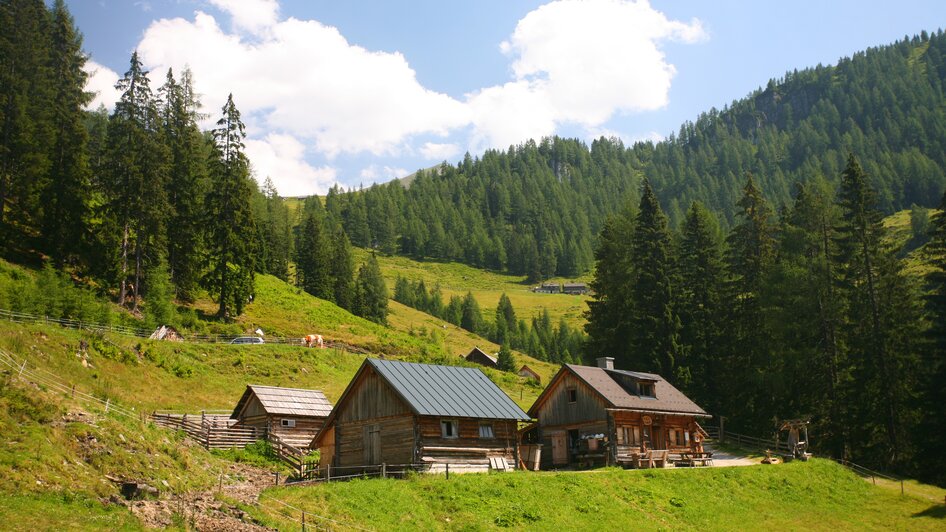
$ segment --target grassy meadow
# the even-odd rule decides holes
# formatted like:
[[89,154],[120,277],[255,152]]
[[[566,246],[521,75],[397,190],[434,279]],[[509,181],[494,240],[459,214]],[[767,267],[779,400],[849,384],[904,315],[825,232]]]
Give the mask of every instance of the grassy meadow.
[[[418,476],[407,480],[373,479],[299,487],[274,488],[263,492],[298,508],[334,519],[341,524],[318,523],[337,530],[356,525],[371,530],[476,530],[506,528],[533,530],[643,529],[648,530],[831,530],[946,529],[946,513],[941,501],[935,502],[872,485],[833,462],[816,459],[807,463],[800,462],[771,466],[630,471],[607,469],[584,472],[522,472],[484,475]],[[254,515],[271,526],[291,528],[289,519],[301,516],[263,497]]]

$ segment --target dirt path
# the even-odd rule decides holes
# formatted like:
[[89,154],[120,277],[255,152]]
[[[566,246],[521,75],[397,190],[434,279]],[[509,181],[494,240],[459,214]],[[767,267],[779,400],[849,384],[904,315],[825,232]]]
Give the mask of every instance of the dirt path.
[[125,503],[146,527],[165,528],[174,524],[176,518],[184,524],[200,531],[264,531],[269,529],[254,523],[251,517],[234,504],[220,500],[219,495],[223,498],[245,504],[256,504],[263,489],[273,485],[274,477],[269,471],[244,464],[230,464],[219,489],[174,496],[168,499],[131,501]]
[[745,455],[739,455],[730,453],[716,449],[710,444],[705,444],[706,450],[712,452],[713,463],[711,467],[749,466],[758,464],[761,462],[757,459],[752,459]]

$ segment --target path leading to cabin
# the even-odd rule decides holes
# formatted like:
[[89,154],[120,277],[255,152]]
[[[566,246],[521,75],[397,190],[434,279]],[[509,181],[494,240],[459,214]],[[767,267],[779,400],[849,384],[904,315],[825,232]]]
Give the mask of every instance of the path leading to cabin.
[[704,445],[706,451],[713,453],[713,462],[712,467],[722,467],[745,466],[758,465],[760,461],[743,454],[736,454],[716,449],[712,445],[708,443]]

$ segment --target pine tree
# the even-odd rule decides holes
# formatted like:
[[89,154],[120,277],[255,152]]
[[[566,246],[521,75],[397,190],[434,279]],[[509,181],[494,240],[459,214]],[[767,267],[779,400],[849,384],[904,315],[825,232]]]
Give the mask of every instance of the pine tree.
[[46,182],[50,163],[48,149],[54,139],[51,112],[54,86],[49,67],[50,49],[50,16],[42,0],[10,0],[0,3],[0,71],[0,249],[9,256],[14,253],[21,254],[33,245],[29,235],[41,225],[40,193]]
[[592,300],[588,302],[589,310],[585,313],[586,319],[585,330],[588,335],[587,353],[590,358],[608,356],[617,358],[622,366],[629,367],[630,350],[632,329],[628,318],[633,312],[630,294],[630,281],[632,274],[630,236],[633,230],[633,215],[628,208],[619,215],[608,219],[603,228],[599,237],[599,245],[595,252],[596,265],[594,278],[590,284],[593,293]]
[[496,308],[495,319],[495,341],[500,344],[507,343],[518,346],[517,331],[517,325],[518,321],[510,299],[504,292],[501,296]]
[[144,288],[144,310],[143,314],[145,322],[149,327],[154,328],[163,325],[177,325],[177,314],[173,301],[173,288],[167,266],[164,261],[160,261],[150,267],[146,277],[147,282]]
[[631,294],[634,311],[633,318],[634,344],[635,356],[630,361],[633,367],[656,371],[672,382],[687,383],[687,369],[679,341],[680,323],[675,311],[673,272],[674,268],[670,237],[666,218],[649,183],[645,180],[632,240],[633,280]]
[[501,371],[510,372],[516,372],[516,364],[515,359],[509,346],[507,343],[502,343],[497,358],[498,367]]
[[946,445],[941,435],[946,433],[946,419],[942,415],[942,407],[946,402],[946,320],[946,191],[944,193],[936,214],[930,219],[929,242],[925,248],[930,257],[933,268],[926,276],[927,286],[926,306],[929,317],[930,354],[926,364],[930,369],[930,374],[927,378],[923,400],[923,422],[920,434],[921,447],[927,460],[928,466],[922,477],[941,484],[946,482]]
[[356,283],[356,297],[355,314],[377,323],[387,324],[388,302],[388,291],[375,255],[370,253],[367,261],[360,267]]
[[718,411],[721,391],[718,387],[721,374],[720,346],[723,335],[722,305],[725,277],[718,223],[713,215],[700,202],[694,202],[688,210],[682,231],[682,236],[678,261],[680,278],[679,313],[681,321],[680,341],[689,354],[689,364],[694,378],[686,390],[692,392],[694,399],[710,411]]
[[462,302],[462,312],[459,325],[464,329],[475,334],[479,333],[483,330],[482,314],[478,303],[472,293],[468,291]]
[[117,242],[118,264],[119,304],[125,304],[129,289],[133,300],[133,311],[137,309],[145,269],[162,258],[165,247],[168,206],[166,192],[168,151],[159,137],[159,116],[155,98],[150,88],[150,82],[135,51],[131,57],[129,69],[115,86],[122,94],[109,121],[106,154],[106,200],[109,217],[113,219],[117,234],[109,235],[112,241]]
[[169,150],[169,174],[167,184],[167,195],[170,208],[168,224],[169,236],[167,249],[168,265],[177,295],[182,301],[192,301],[196,295],[204,255],[203,206],[207,176],[207,153],[206,144],[198,126],[200,102],[194,93],[192,76],[189,70],[184,70],[179,83],[175,79],[170,68],[167,73],[165,84],[158,90],[162,100],[161,114],[163,141]]
[[741,220],[732,230],[728,238],[727,266],[729,278],[725,303],[729,307],[725,363],[722,368],[724,376],[720,384],[726,391],[723,414],[739,420],[741,429],[754,431],[769,430],[766,410],[770,409],[771,397],[765,393],[764,381],[769,363],[769,343],[765,327],[766,317],[760,301],[764,281],[774,260],[774,241],[770,224],[771,211],[751,175],[749,175],[741,198],[737,203]]
[[210,271],[205,280],[209,291],[219,301],[218,316],[224,318],[241,314],[246,303],[251,300],[254,290],[255,267],[253,250],[255,225],[250,204],[253,188],[249,173],[248,161],[244,153],[245,127],[231,93],[222,109],[222,114],[213,133],[214,147],[210,170],[211,188],[206,200]]
[[841,218],[837,238],[841,296],[845,298],[847,313],[844,342],[848,346],[853,379],[848,395],[854,413],[850,429],[852,437],[857,443],[855,459],[867,460],[875,465],[904,466],[912,452],[904,435],[911,432],[915,420],[909,408],[915,388],[916,354],[919,321],[917,296],[911,283],[902,274],[892,250],[885,248],[882,217],[876,206],[876,196],[855,156],[850,155],[842,176],[837,201],[841,209]]
[[324,229],[322,221],[316,213],[308,213],[304,222],[299,242],[296,247],[297,277],[297,283],[308,293],[323,299],[334,301],[334,284],[331,270],[332,248]]
[[351,246],[347,236],[339,225],[335,230],[332,246],[331,275],[334,282],[334,300],[337,305],[348,310],[352,309],[355,301],[354,268]]
[[84,91],[87,75],[83,69],[86,59],[82,51],[82,39],[63,0],[57,0],[53,6],[50,59],[54,96],[51,101],[53,136],[49,157],[50,164],[48,184],[43,192],[43,235],[44,247],[58,267],[78,261],[88,240],[84,230],[88,221],[91,189],[90,172],[86,150],[88,137],[83,121],[83,108],[90,100],[91,95]]

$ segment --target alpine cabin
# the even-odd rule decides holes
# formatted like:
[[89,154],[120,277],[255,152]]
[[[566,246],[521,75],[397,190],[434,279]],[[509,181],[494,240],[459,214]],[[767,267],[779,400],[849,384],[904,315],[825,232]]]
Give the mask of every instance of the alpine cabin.
[[248,385],[230,417],[237,421],[235,426],[255,427],[278,436],[286,443],[294,447],[305,448],[322,426],[331,411],[332,405],[321,391],[315,390],[287,388],[257,385]]
[[598,367],[565,364],[529,410],[529,414],[538,420],[536,440],[543,445],[542,469],[579,465],[630,463],[632,458],[648,451],[688,452],[704,435],[696,419],[712,417],[659,375],[613,369],[613,357],[598,358]]
[[483,351],[479,347],[475,347],[464,357],[466,361],[488,367],[498,369],[498,360],[495,356],[490,355]]
[[424,469],[442,471],[448,463],[451,472],[486,471],[492,468],[499,469],[515,468],[518,461],[517,422],[528,419],[528,415],[478,369],[373,359],[366,359],[336,404],[324,426],[311,443],[311,447],[320,449],[320,467],[343,475],[367,466],[384,464],[390,468],[424,465]]

